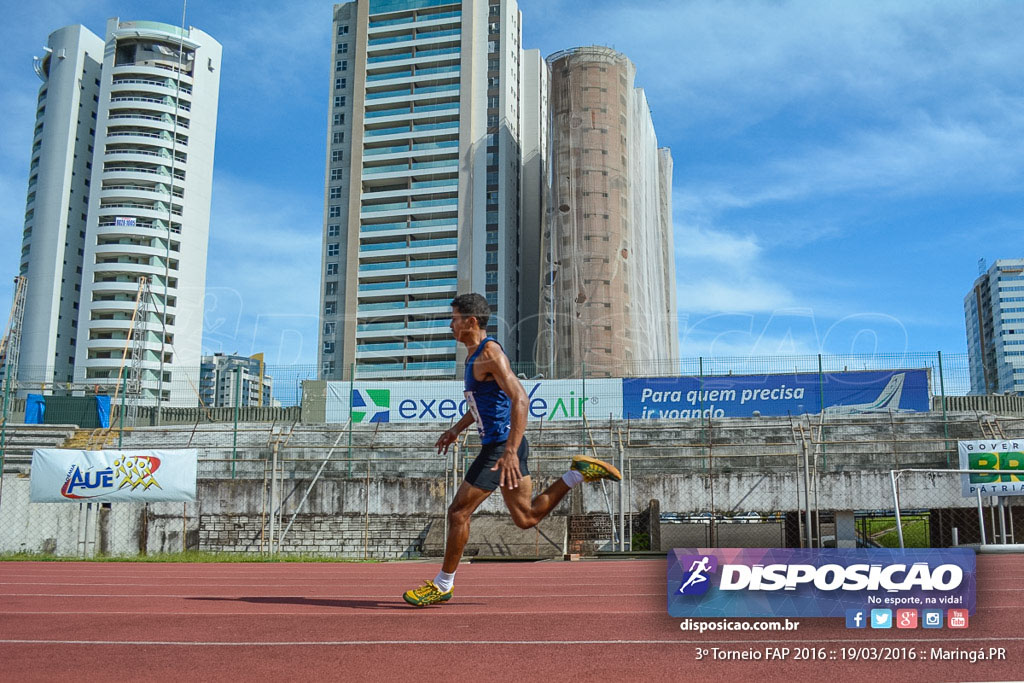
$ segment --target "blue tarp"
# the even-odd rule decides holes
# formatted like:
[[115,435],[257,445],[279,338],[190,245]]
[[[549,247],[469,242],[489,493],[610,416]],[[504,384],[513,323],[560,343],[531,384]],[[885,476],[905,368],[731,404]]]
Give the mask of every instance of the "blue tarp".
[[110,396],[104,395],[98,395],[95,397],[96,401],[96,411],[101,428],[109,428],[110,424]]
[[45,398],[43,395],[29,394],[27,397],[25,419],[25,424],[43,424],[45,412]]
[[30,424],[75,424],[84,428],[109,427],[110,419],[110,397],[105,395],[79,397],[49,396],[31,394],[27,396],[25,423]]

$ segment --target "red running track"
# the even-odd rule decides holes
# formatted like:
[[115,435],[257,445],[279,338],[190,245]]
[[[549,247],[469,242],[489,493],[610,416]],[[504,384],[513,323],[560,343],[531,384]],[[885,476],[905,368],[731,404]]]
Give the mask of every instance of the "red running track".
[[[1024,662],[1024,640],[1018,614],[1024,601],[1024,563],[1019,556],[978,556],[978,610],[966,630],[849,630],[841,619],[805,619],[796,632],[737,632],[696,634],[679,630],[680,620],[666,615],[665,561],[634,560],[461,565],[452,602],[431,608],[411,608],[402,601],[400,593],[434,574],[435,564],[224,564],[0,563],[0,678],[13,681],[90,680],[179,680],[184,676],[205,681],[270,680],[626,680],[763,681],[828,678],[845,683],[860,681],[1019,680]],[[1006,661],[843,661],[843,647],[909,647],[928,656],[932,647],[966,650],[1005,648]],[[792,653],[783,661],[723,661],[697,657],[698,647],[735,651],[788,646]],[[796,647],[824,648],[837,654],[822,661],[794,659]]]

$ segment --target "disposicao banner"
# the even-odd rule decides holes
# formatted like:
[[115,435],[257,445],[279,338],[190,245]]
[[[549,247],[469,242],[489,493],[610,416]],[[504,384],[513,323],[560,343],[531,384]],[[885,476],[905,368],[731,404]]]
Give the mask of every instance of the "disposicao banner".
[[[667,606],[669,615],[676,617],[849,617],[858,622],[853,627],[864,628],[870,611],[873,628],[891,627],[892,612],[898,609],[964,611],[966,615],[974,614],[976,599],[976,570],[974,549],[796,549],[676,548],[667,556]],[[888,611],[889,623],[874,623],[875,618],[885,618]]]
[[961,474],[962,493],[963,497],[993,496],[1024,495],[1024,440],[1011,439],[999,440],[972,440],[958,441],[958,448],[960,469],[981,470],[991,470],[991,474]]
[[198,449],[158,450],[104,450],[94,451],[59,449],[37,449],[33,452],[30,488],[30,502],[187,502],[196,500],[196,490]]

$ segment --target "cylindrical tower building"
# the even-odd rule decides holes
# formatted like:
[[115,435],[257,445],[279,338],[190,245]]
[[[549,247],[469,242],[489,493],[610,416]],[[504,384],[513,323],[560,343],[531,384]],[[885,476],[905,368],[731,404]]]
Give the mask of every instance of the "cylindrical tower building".
[[202,31],[146,21],[124,22],[112,19],[108,22],[99,105],[82,289],[75,372],[77,381],[104,384],[118,377],[141,276],[151,284],[152,304],[144,324],[142,402],[154,403],[158,395],[175,402],[194,400],[201,359],[202,322],[221,46]]

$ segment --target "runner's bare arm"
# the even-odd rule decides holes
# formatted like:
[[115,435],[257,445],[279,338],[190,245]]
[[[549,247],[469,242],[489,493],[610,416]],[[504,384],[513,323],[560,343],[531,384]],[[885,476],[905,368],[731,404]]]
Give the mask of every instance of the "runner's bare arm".
[[487,375],[491,375],[510,400],[510,430],[504,452],[491,471],[500,471],[499,487],[517,488],[522,475],[519,468],[518,451],[526,427],[528,404],[528,397],[519,380],[513,372],[506,355],[497,344],[488,343],[476,363]]
[[456,441],[458,435],[474,422],[474,418],[471,411],[467,411],[459,421],[440,436],[435,445],[438,453],[447,453],[449,446]]

